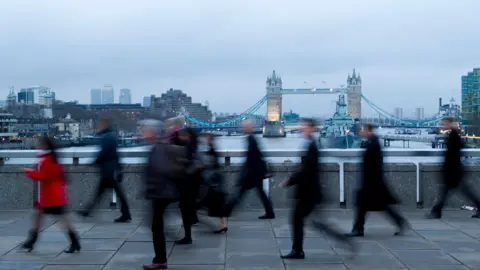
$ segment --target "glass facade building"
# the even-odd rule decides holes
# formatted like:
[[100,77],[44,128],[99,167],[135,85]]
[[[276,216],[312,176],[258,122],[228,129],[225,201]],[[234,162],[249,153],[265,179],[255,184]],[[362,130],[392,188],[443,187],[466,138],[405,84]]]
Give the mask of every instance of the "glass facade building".
[[468,125],[472,124],[473,119],[480,116],[480,68],[474,68],[472,72],[470,72],[466,75],[462,76],[461,86],[462,114],[462,125]]

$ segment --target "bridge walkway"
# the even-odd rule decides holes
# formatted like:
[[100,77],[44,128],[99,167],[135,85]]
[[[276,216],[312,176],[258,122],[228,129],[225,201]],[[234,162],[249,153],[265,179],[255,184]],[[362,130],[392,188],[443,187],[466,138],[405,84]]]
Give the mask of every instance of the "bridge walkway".
[[[306,229],[305,250],[307,258],[303,260],[284,261],[278,256],[291,248],[290,227],[288,222],[289,210],[277,210],[277,219],[269,221],[257,220],[262,211],[240,212],[229,220],[229,232],[225,235],[214,235],[202,224],[194,229],[194,244],[190,246],[177,246],[172,243],[173,237],[182,235],[181,224],[179,217],[172,217],[167,220],[169,235],[167,246],[169,254],[169,269],[199,270],[250,269],[276,270],[283,269],[295,270],[340,269],[416,269],[457,270],[480,269],[480,220],[469,219],[470,213],[463,211],[445,211],[443,220],[427,220],[423,218],[424,211],[405,212],[414,229],[405,236],[391,236],[395,228],[380,214],[371,214],[368,219],[365,238],[358,240],[360,251],[355,258],[350,258],[344,247],[335,242],[328,236],[310,229]],[[83,220],[76,218],[76,226],[81,235],[83,250],[78,254],[65,254],[61,252],[69,244],[54,220],[48,219],[45,224],[36,249],[31,253],[22,252],[18,247],[25,238],[30,225],[30,219],[27,212],[5,211],[0,213],[0,269],[87,270],[113,269],[120,270],[141,269],[142,264],[151,262],[153,250],[149,229],[141,223],[143,214],[137,212],[131,224],[113,224],[112,219],[118,216],[117,212],[98,212],[95,218]],[[332,210],[321,213],[337,228],[345,232],[351,230],[352,212],[348,210]]]

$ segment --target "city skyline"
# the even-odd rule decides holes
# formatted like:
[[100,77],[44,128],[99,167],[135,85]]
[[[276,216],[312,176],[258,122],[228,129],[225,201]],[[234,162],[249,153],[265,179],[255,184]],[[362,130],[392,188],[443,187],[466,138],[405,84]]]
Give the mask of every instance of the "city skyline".
[[[480,25],[475,12],[480,4],[472,0],[454,4],[447,1],[424,1],[420,2],[401,1],[370,1],[320,4],[312,1],[245,1],[239,2],[207,1],[209,5],[193,1],[179,1],[174,3],[141,1],[144,5],[125,1],[104,1],[95,4],[95,10],[77,1],[62,2],[45,0],[40,3],[33,1],[4,2],[0,11],[0,56],[6,62],[0,73],[0,94],[7,97],[9,85],[16,85],[18,89],[28,85],[46,85],[55,91],[58,99],[89,103],[91,87],[108,83],[131,89],[133,103],[141,102],[144,96],[159,95],[170,88],[181,89],[197,102],[209,101],[212,112],[242,112],[265,95],[265,80],[274,68],[282,78],[284,87],[338,87],[346,84],[347,75],[354,67],[362,74],[364,94],[383,109],[402,107],[405,113],[414,112],[416,107],[423,107],[426,115],[437,112],[439,96],[448,101],[452,96],[460,104],[461,76],[480,64],[480,56],[474,53],[480,38],[471,31]],[[285,96],[283,108],[305,115],[328,115],[334,112],[334,96]],[[25,5],[30,6],[29,20],[22,20]],[[363,104],[365,115],[372,115],[373,111]],[[452,22],[441,18],[456,18]]]

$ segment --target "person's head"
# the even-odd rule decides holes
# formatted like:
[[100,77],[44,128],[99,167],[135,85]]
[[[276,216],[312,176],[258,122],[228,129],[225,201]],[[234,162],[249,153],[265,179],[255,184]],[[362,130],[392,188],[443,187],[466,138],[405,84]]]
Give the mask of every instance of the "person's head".
[[110,128],[111,127],[111,123],[110,119],[104,118],[105,119],[101,119],[98,124],[98,128],[100,131],[104,131]]
[[246,120],[242,122],[242,131],[247,134],[249,134],[253,133],[253,122],[250,120]]
[[42,150],[51,151],[55,151],[56,149],[56,145],[54,141],[55,140],[48,136],[42,136],[38,141],[38,148]]
[[205,138],[206,142],[206,144],[210,145],[214,145],[213,144],[215,140],[215,135],[213,134],[206,134]]
[[161,121],[150,119],[142,121],[142,134],[144,138],[148,141],[152,142],[157,140],[159,137],[163,136],[163,124]]
[[448,129],[456,129],[457,127],[457,125],[454,117],[444,117],[441,122],[444,127]]
[[314,119],[308,118],[303,118],[301,122],[301,130],[305,137],[311,137],[315,131],[316,127],[316,122]]
[[364,124],[363,126],[362,124],[361,135],[364,138],[369,138],[373,136],[374,134],[374,126],[371,124]]

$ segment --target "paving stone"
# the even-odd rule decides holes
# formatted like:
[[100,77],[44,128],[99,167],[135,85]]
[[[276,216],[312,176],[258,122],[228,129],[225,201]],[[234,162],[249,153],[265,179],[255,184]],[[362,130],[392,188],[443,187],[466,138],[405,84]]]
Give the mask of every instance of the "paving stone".
[[253,252],[243,252],[239,253],[227,253],[226,260],[225,264],[227,269],[240,269],[240,267],[244,267],[244,269],[251,269],[254,267],[269,269],[284,269],[284,265],[280,257],[280,254],[263,253]]
[[11,270],[26,270],[24,269],[33,270],[37,270],[44,269],[45,263],[38,262],[18,261],[0,261],[0,269]]
[[115,253],[115,251],[81,251],[81,252],[70,254],[63,253],[57,257],[51,262],[48,264],[67,264],[65,265],[74,264],[84,264],[88,262],[90,264],[101,264],[105,265]]
[[45,266],[42,270],[86,270],[101,270],[105,267],[104,266],[103,264],[99,265],[49,265]]
[[432,263],[440,265],[459,265],[460,263],[448,254],[442,251],[438,250],[397,250],[392,252],[395,256],[405,264],[410,267],[411,266],[418,266],[431,265]]
[[[334,270],[349,269],[374,270],[378,269],[455,270],[480,269],[480,221],[471,218],[462,211],[446,211],[443,220],[424,220],[424,211],[405,212],[413,228],[406,236],[396,237],[392,235],[395,229],[381,213],[372,213],[367,220],[365,237],[355,239],[359,252],[352,258],[347,246],[334,240],[331,236],[306,225],[304,247],[306,260],[281,260],[280,255],[289,252],[291,248],[291,227],[289,223],[289,211],[280,210],[275,220],[257,220],[262,211],[238,211],[228,222],[229,230],[227,234],[217,235],[210,233],[218,224],[216,219],[209,219],[207,223],[193,228],[194,244],[184,246],[174,245],[173,240],[180,238],[183,234],[181,220],[176,212],[168,214],[166,218],[167,250],[169,269],[180,269],[218,270],[227,269],[263,270],[274,269],[328,269]],[[19,245],[25,240],[31,227],[30,212],[0,212],[0,269],[40,269],[53,270],[57,269],[114,270],[140,269],[143,264],[152,262],[153,255],[153,246],[150,228],[142,220],[145,215],[137,212],[134,217],[135,221],[128,224],[116,224],[111,221],[119,215],[116,211],[98,211],[93,219],[72,218],[81,236],[82,251],[75,254],[64,254],[63,250],[68,247],[69,242],[60,225],[54,218],[47,218],[34,251],[29,253],[19,249]],[[317,219],[327,221],[334,228],[347,232],[351,228],[353,213],[349,210],[321,211]]]

